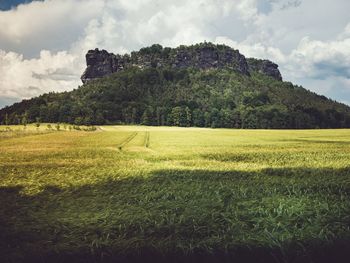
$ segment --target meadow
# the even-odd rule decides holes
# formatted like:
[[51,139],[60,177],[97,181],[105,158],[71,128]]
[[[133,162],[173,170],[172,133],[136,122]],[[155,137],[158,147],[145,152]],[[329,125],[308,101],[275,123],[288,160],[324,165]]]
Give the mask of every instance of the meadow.
[[249,130],[131,126],[101,126],[95,131],[59,130],[49,130],[43,125],[37,128],[29,124],[24,132],[22,126],[0,127],[0,262],[154,262],[158,261],[175,262],[231,262],[236,259],[242,262],[347,262],[350,252],[350,130]]

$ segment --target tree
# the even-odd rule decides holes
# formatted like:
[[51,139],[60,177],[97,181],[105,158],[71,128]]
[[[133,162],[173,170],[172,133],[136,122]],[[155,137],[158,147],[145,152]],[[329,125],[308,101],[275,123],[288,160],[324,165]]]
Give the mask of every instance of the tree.
[[203,127],[205,124],[204,115],[203,111],[197,108],[197,110],[196,108],[193,112],[192,120],[193,118],[193,125],[197,127]]
[[176,126],[180,126],[180,125],[182,122],[182,111],[181,107],[177,106],[178,107],[174,107],[171,112],[170,117],[172,124],[172,125]]
[[9,122],[8,113],[6,113],[5,116],[4,124],[7,126],[8,124],[9,126]]
[[165,125],[165,111],[163,107],[156,107],[156,117],[155,115],[156,120],[155,125],[159,126],[164,125]]
[[37,129],[38,130],[39,130],[40,124],[40,118],[38,117],[36,117],[36,121],[35,125]]
[[234,128],[241,128],[242,126],[242,124],[241,113],[239,109],[235,109],[232,113],[232,117],[233,125]]
[[144,112],[141,118],[141,124],[144,125],[152,125],[153,123],[153,108],[151,107],[147,107]]
[[133,124],[137,123],[138,113],[137,107],[133,107],[132,109],[131,120],[132,124]]
[[251,106],[253,107],[265,105],[269,103],[270,103],[270,99],[267,93],[265,92],[245,92],[244,91],[243,96],[242,104],[247,106]]
[[230,128],[234,127],[234,123],[235,125],[233,110],[226,108],[227,109],[222,109],[220,110],[221,126],[226,128]]
[[222,123],[221,125],[221,119],[220,112],[217,108],[213,108],[210,113],[210,117],[211,121],[210,127],[214,128],[221,127]]
[[74,124],[78,125],[82,125],[84,122],[83,123],[84,119],[81,117],[76,117],[74,121]]
[[177,106],[173,108],[170,114],[171,118],[172,125],[178,126],[187,127],[191,125],[191,113],[190,109],[186,106]]
[[21,116],[17,114],[15,114],[13,119],[15,120],[13,122],[18,125],[22,124],[21,123]]
[[184,113],[185,117],[184,115],[185,121],[184,126],[190,127],[192,124],[192,120],[191,109],[190,111],[189,107],[185,106],[184,109]]
[[205,112],[204,115],[204,123],[205,127],[211,127],[211,114],[209,112]]
[[242,109],[242,128],[255,129],[259,127],[258,124],[258,118],[256,109],[251,107],[247,107]]
[[27,116],[25,113],[22,117],[21,122],[21,123],[24,127],[25,130],[28,122],[27,117]]

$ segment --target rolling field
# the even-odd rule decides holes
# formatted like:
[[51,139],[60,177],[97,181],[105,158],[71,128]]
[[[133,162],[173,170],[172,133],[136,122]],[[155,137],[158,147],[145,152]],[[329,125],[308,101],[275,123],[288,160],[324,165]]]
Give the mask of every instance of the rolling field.
[[230,262],[235,259],[245,262],[331,262],[341,262],[350,252],[350,130],[243,130],[132,126],[102,126],[95,132],[77,131],[49,131],[41,126],[39,130],[29,125],[26,131],[5,131],[4,125],[0,127],[0,262],[119,262],[115,260],[144,262],[162,260],[171,261]]

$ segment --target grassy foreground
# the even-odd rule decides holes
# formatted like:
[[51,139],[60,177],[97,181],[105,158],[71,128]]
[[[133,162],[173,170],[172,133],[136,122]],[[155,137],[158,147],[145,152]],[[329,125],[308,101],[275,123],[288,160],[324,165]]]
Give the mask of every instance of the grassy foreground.
[[235,259],[247,262],[341,262],[350,252],[350,130],[241,130],[124,126],[105,126],[94,132],[76,131],[48,131],[42,127],[38,130],[30,126],[24,131],[0,131],[0,262],[115,262],[124,261],[153,262],[163,260],[169,262],[197,261],[230,262]]

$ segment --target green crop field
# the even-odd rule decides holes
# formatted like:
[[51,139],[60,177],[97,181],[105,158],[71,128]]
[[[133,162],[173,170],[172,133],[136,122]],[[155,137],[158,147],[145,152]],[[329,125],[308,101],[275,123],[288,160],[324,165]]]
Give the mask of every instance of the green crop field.
[[5,126],[0,126],[0,262],[87,262],[112,261],[118,259],[143,262],[149,259],[173,259],[227,262],[236,258],[246,262],[318,262],[330,260],[340,262],[344,255],[350,255],[350,130],[243,130],[132,126],[102,126],[95,131],[59,130],[49,130],[43,125],[39,128],[29,125],[24,132],[23,126],[13,126],[6,131]]

